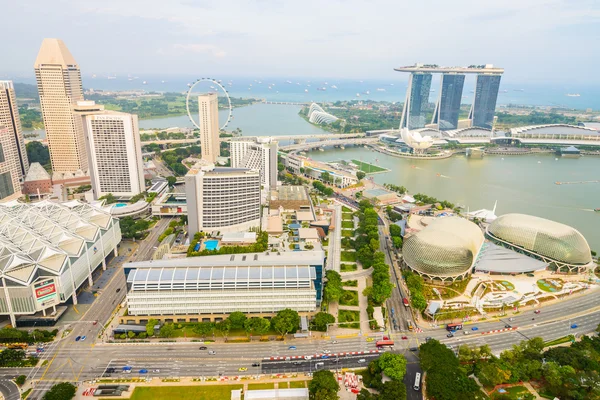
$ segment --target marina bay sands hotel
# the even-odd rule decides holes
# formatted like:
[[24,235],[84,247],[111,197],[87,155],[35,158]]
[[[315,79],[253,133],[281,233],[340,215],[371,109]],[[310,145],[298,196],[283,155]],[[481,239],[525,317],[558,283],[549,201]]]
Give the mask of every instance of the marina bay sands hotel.
[[[432,128],[440,130],[451,130],[469,127],[492,128],[500,82],[504,69],[495,67],[489,64],[485,65],[473,65],[466,67],[442,67],[430,64],[416,64],[411,66],[395,68],[395,71],[411,73],[410,74],[400,127],[409,129]],[[477,74],[476,85],[473,102],[467,120],[459,120],[459,115],[464,83],[466,74]],[[442,73],[441,86],[431,122],[426,121],[426,115],[433,73]]]

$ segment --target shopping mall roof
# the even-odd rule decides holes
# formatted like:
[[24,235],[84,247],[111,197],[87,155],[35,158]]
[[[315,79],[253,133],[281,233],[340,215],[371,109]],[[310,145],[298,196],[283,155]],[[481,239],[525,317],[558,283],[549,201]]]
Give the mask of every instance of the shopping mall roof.
[[108,211],[97,206],[75,201],[60,203],[45,200],[37,203],[20,203],[16,201],[0,204],[0,275],[27,284],[38,268],[42,269],[54,275],[59,275],[68,263],[68,258],[78,258],[86,248],[86,243],[94,243],[98,238],[102,230],[110,227],[111,216]]

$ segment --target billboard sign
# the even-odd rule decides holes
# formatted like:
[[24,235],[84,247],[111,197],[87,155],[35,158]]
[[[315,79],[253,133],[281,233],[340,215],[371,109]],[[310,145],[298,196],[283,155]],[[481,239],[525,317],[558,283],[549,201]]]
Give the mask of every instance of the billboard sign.
[[37,302],[43,306],[47,306],[55,303],[57,296],[57,290],[56,285],[54,279],[48,279],[41,281],[34,284],[34,294]]

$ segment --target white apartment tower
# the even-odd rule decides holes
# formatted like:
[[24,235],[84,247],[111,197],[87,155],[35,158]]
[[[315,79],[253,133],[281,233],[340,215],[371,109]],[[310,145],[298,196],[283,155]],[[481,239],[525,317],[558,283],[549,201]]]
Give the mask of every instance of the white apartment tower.
[[246,231],[252,228],[260,227],[261,187],[260,175],[258,171],[238,168],[215,167],[214,164],[203,161],[189,170],[185,177],[185,185],[187,202],[189,233],[190,237],[200,231],[216,231],[225,232]]
[[277,184],[277,175],[278,173],[277,164],[278,142],[270,138],[258,138],[255,140],[234,140],[230,142],[231,166],[235,168],[244,168],[258,170],[261,176],[261,184],[265,187],[275,188]]
[[22,182],[28,172],[29,166],[25,144],[21,126],[20,118],[13,83],[12,81],[0,81],[0,126],[5,126],[8,130],[8,136],[7,140],[11,145],[4,150],[11,162],[11,169],[15,170],[18,180]]
[[132,197],[145,190],[144,175],[137,115],[106,110],[92,101],[81,101],[74,107],[75,113],[81,116],[89,159],[89,168],[93,194],[95,199],[110,193],[116,196]]
[[220,129],[218,119],[218,98],[217,93],[208,93],[198,96],[199,117],[200,131],[201,153],[202,159],[211,163],[215,163],[220,153],[219,133]]
[[34,65],[40,99],[41,109],[46,132],[53,171],[59,173],[80,171],[87,171],[88,163],[81,120],[74,116],[72,108],[77,102],[83,100],[83,94],[81,76],[79,67],[64,43],[58,39],[44,39]]

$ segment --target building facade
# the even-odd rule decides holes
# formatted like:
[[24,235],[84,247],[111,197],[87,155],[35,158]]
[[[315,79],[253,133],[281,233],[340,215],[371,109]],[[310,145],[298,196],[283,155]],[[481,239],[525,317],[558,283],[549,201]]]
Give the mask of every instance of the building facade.
[[277,183],[277,175],[278,173],[277,164],[278,142],[270,138],[257,139],[240,141],[235,140],[230,142],[231,167],[236,168],[243,168],[252,169],[260,171],[262,185],[267,188],[276,187]]
[[74,115],[72,107],[79,101],[83,100],[83,94],[81,76],[79,66],[63,42],[58,39],[44,39],[34,66],[40,100],[42,114],[47,137],[53,171],[62,172],[87,171],[88,163],[82,124],[80,119]]
[[20,192],[20,184],[15,170],[13,161],[10,156],[12,148],[12,140],[8,128],[0,125],[0,201],[6,201],[11,200],[19,196]]
[[428,104],[432,78],[431,73],[410,73],[406,99],[404,105],[400,128],[407,128],[410,130],[415,129],[424,128],[426,124],[426,112]]
[[495,74],[478,74],[476,82],[475,97],[473,102],[469,119],[471,119],[471,126],[489,129],[492,129],[496,105],[499,89],[501,79],[501,75]]
[[8,130],[8,136],[12,149],[6,148],[4,149],[7,154],[7,158],[12,159],[12,168],[16,171],[19,183],[22,182],[28,171],[29,165],[20,119],[14,86],[12,81],[0,81],[0,126],[5,126]]
[[0,275],[2,287],[0,291],[0,315],[9,315],[12,326],[17,326],[17,316],[30,315],[40,312],[45,316],[48,309],[56,310],[56,306],[72,298],[74,304],[78,304],[76,290],[85,282],[92,284],[92,273],[100,266],[106,269],[106,259],[112,251],[116,255],[116,249],[122,237],[118,220],[113,218],[104,209],[88,204],[75,201],[60,203],[45,200],[37,203],[18,203],[0,204]]
[[220,154],[219,133],[220,130],[218,118],[218,97],[217,93],[209,93],[198,96],[200,135],[201,153],[202,159],[212,163],[215,163]]
[[433,116],[432,123],[437,125],[438,129],[442,131],[456,129],[458,124],[461,102],[465,78],[465,74],[442,74],[441,86],[439,96]]
[[322,299],[322,280],[325,254],[322,250],[302,252],[302,258],[293,252],[277,253],[257,253],[196,257],[181,259],[159,260],[129,263],[126,268],[128,292],[127,294],[128,316],[222,315],[238,311],[246,313],[269,314],[288,308],[301,312],[309,313],[317,311]]
[[116,196],[134,196],[144,191],[145,186],[141,147],[137,115],[104,110],[103,106],[96,105],[93,101],[80,101],[74,108],[77,114],[81,117],[88,151],[89,169],[93,193],[95,199],[110,193]]
[[188,171],[185,179],[189,232],[190,237],[200,231],[219,231],[223,232],[232,231],[243,231],[260,227],[261,187],[261,180],[259,171],[249,169],[216,167],[210,163],[200,163]]

